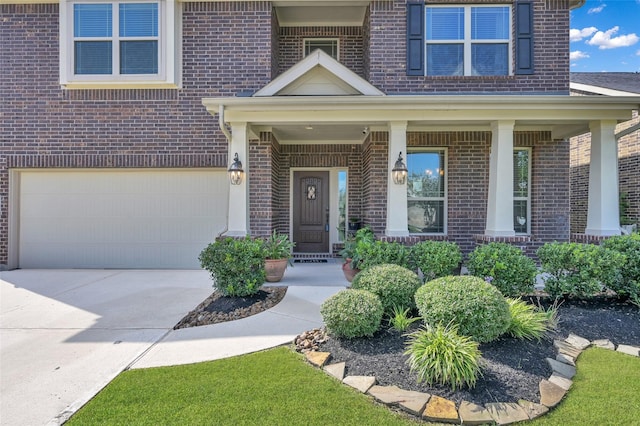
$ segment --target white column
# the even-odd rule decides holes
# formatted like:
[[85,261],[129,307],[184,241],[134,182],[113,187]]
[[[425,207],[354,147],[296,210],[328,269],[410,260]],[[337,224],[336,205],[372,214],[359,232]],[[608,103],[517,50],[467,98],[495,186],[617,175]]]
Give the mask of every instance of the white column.
[[387,175],[387,223],[385,233],[388,236],[408,236],[407,199],[407,187],[406,183],[401,185],[395,184],[392,177],[391,173],[400,152],[401,152],[406,165],[407,160],[406,145],[407,122],[391,122],[389,125],[389,145]]
[[513,220],[513,139],[514,121],[499,121],[491,123],[492,136],[487,211],[485,235],[499,237],[515,235]]
[[591,138],[591,146],[589,176],[587,223],[585,235],[603,236],[620,235],[619,210],[619,203],[617,142],[615,138],[615,130],[616,122],[612,120],[590,122]]
[[249,209],[248,184],[249,176],[248,145],[248,127],[246,122],[240,123],[231,123],[231,130],[232,136],[229,147],[228,158],[228,166],[232,164],[236,152],[243,166],[244,175],[240,185],[230,185],[228,212],[228,230],[226,234],[230,236],[242,237],[249,234]]

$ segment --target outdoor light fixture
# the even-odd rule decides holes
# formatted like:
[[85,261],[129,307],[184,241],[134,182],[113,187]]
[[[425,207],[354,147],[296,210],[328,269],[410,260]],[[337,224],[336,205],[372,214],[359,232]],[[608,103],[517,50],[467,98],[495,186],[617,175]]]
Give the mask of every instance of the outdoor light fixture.
[[230,166],[228,170],[229,177],[231,185],[240,185],[244,171],[242,167],[242,164],[238,157],[238,153],[235,153],[234,160]]
[[408,169],[403,161],[401,152],[400,152],[397,160],[392,171],[393,180],[395,184],[401,185],[405,184],[407,177]]

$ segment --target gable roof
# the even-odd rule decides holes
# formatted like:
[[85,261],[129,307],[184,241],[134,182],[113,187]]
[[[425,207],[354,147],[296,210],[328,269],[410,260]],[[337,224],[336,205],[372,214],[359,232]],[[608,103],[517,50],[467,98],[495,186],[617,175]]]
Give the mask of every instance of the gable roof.
[[385,96],[382,92],[324,52],[318,49],[314,51],[302,60],[255,93],[252,97],[283,96],[346,96],[350,95]]
[[640,94],[640,73],[626,72],[603,72],[599,73],[579,72],[572,72],[570,75],[570,81],[571,89],[595,94],[615,96],[620,95],[634,96]]

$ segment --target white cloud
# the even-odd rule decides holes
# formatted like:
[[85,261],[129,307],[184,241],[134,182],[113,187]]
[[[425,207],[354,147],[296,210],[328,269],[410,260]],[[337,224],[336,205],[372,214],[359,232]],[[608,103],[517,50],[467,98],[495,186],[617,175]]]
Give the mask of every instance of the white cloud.
[[575,29],[570,29],[570,41],[572,42],[579,41],[594,34],[597,30],[597,28],[593,27],[590,27],[586,28],[581,29],[583,30]]
[[590,8],[587,13],[590,14],[595,14],[600,13],[607,5],[605,4],[603,4],[597,7],[591,8]]
[[570,60],[577,60],[591,57],[586,53],[578,50],[579,51],[574,51],[570,52]]
[[619,27],[616,26],[604,32],[598,30],[589,41],[588,39],[586,43],[593,46],[597,46],[601,49],[610,49],[631,46],[638,42],[640,38],[634,33],[626,35],[622,35],[615,37],[611,37],[619,31]]

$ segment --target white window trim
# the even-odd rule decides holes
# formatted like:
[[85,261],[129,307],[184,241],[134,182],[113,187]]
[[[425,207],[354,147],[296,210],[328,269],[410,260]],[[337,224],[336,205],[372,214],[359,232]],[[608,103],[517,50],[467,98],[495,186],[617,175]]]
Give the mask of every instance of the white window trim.
[[[464,5],[460,4],[434,5],[427,5],[424,10],[425,24],[426,26],[426,10],[429,8],[464,8],[464,40],[427,40],[425,29],[424,72],[426,76],[430,76],[427,72],[428,61],[427,48],[428,44],[463,44],[463,52],[464,70],[462,76],[451,76],[454,77],[462,77],[475,76],[472,73],[472,53],[471,44],[508,44],[508,65],[508,76],[513,75],[513,55],[512,51],[513,41],[513,8],[507,4],[485,4],[481,5],[477,4]],[[471,8],[483,8],[485,7],[508,7],[510,12],[509,15],[509,28],[511,29],[509,39],[472,40],[471,35]],[[476,76],[478,77],[492,77],[492,75]],[[501,75],[494,75],[498,77],[505,77]]]
[[[60,9],[60,31],[59,35],[60,63],[60,85],[70,89],[113,88],[176,88],[180,86],[180,64],[181,60],[180,41],[180,32],[181,27],[180,8],[176,0],[106,0],[97,2],[93,0],[61,0]],[[158,3],[159,27],[158,40],[159,44],[158,65],[158,74],[150,75],[74,75],[74,29],[73,4],[102,3],[118,4],[127,2],[142,3]],[[114,43],[117,37],[113,37]]]
[[[525,233],[520,232],[516,232],[516,235],[531,235],[531,188],[532,174],[531,176],[532,168],[532,147],[514,147],[514,154],[518,151],[528,151],[528,168],[527,197],[519,197],[513,196],[514,206],[515,208],[515,201],[527,201],[527,229]],[[515,222],[514,224],[514,230],[515,228]]]
[[[423,233],[408,233],[411,235],[425,235],[434,236],[447,235],[448,233],[448,148],[444,147],[415,147],[413,148],[407,148],[407,153],[417,153],[442,152],[444,156],[444,197],[427,197],[409,198],[407,194],[407,205],[409,200],[426,201],[444,201],[443,209],[444,211],[444,217],[443,232]],[[408,155],[407,157],[407,164],[408,162]]]
[[331,37],[317,37],[313,38],[305,38],[303,39],[302,50],[302,58],[306,58],[306,50],[307,42],[310,41],[335,41],[336,43],[336,58],[335,58],[338,62],[340,59],[340,40],[339,38]]

